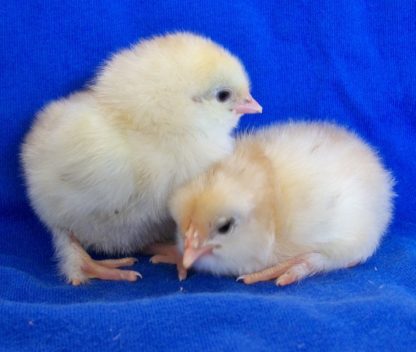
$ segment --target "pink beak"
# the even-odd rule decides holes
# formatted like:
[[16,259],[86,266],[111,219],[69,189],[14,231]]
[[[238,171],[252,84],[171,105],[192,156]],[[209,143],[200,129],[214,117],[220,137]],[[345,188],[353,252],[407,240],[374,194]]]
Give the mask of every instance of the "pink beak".
[[209,253],[212,253],[214,246],[208,245],[203,246],[199,246],[198,232],[194,228],[192,224],[185,235],[185,241],[183,257],[183,265],[185,269],[189,269],[194,263],[196,261],[202,256]]
[[236,104],[234,108],[235,113],[240,114],[249,114],[262,113],[262,106],[249,94],[248,96],[241,101]]

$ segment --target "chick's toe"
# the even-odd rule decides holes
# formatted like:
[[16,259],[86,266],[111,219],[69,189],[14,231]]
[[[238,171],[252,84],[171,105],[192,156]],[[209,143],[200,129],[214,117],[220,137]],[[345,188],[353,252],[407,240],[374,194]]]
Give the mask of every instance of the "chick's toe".
[[179,280],[182,281],[186,279],[187,275],[187,271],[183,265],[183,257],[181,253],[177,249],[176,245],[168,244],[154,244],[146,248],[146,252],[153,255],[149,260],[154,264],[176,264],[178,275]]
[[74,234],[70,235],[72,247],[77,251],[81,259],[81,270],[84,275],[85,279],[75,278],[70,278],[70,283],[75,286],[77,286],[88,281],[88,279],[116,280],[125,281],[136,281],[138,277],[142,278],[141,274],[138,272],[130,270],[121,270],[116,268],[127,266],[130,266],[136,263],[137,259],[129,257],[117,259],[95,260],[86,252],[77,239]]

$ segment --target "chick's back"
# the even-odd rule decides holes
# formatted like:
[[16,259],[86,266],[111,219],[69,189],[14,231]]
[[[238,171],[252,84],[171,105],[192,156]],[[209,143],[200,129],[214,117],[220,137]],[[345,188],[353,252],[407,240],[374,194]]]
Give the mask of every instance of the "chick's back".
[[129,151],[123,139],[107,124],[95,99],[89,92],[75,94],[67,98],[50,104],[38,114],[34,127],[27,136],[22,151],[22,157],[26,178],[29,183],[30,198],[43,220],[50,226],[62,224],[70,224],[78,219],[103,213],[108,213],[123,206],[134,191],[134,174],[129,161]]
[[363,261],[374,252],[392,217],[393,178],[384,168],[377,154],[357,136],[338,126],[327,123],[305,123],[286,123],[260,132],[252,136],[242,138],[236,148],[244,148],[254,142],[260,146],[273,166],[273,176],[278,194],[275,221],[278,225],[277,234],[287,251],[299,252],[317,249],[327,251],[328,254],[342,257],[345,252],[354,251]]

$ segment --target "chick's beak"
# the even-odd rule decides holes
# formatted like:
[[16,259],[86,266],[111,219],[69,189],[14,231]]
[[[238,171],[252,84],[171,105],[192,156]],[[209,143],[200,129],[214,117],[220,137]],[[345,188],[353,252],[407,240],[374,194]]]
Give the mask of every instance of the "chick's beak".
[[234,108],[235,113],[240,114],[249,114],[262,113],[262,107],[250,94],[242,100],[238,102],[237,103]]
[[183,265],[185,269],[189,269],[194,263],[196,261],[202,256],[213,252],[214,246],[208,245],[201,245],[199,238],[198,230],[197,232],[191,225],[185,235],[185,240],[183,258]]

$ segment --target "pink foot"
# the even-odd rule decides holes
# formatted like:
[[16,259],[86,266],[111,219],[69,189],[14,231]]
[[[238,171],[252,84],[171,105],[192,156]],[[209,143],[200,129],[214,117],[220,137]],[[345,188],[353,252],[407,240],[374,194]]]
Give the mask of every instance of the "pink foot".
[[274,266],[261,271],[250,274],[240,276],[237,280],[243,280],[244,283],[248,284],[275,279],[278,286],[285,286],[293,283],[299,281],[304,278],[312,275],[323,270],[326,258],[319,253],[314,252],[301,255],[295,257],[287,260]]
[[88,281],[88,279],[114,280],[127,281],[136,281],[138,277],[142,278],[141,274],[135,271],[127,270],[121,270],[116,268],[127,266],[130,266],[136,263],[137,259],[131,257],[118,259],[96,260],[92,259],[83,248],[77,238],[71,233],[71,241],[73,246],[79,253],[82,259],[82,263],[81,268],[87,279],[83,281],[79,279],[71,279],[70,282],[72,285],[77,286]]
[[183,265],[182,255],[177,249],[176,245],[168,244],[154,244],[147,247],[145,251],[148,254],[154,254],[149,260],[154,264],[161,264],[159,263],[168,264],[174,264],[177,266],[178,276],[179,280],[182,281],[186,279],[187,275],[187,271]]

